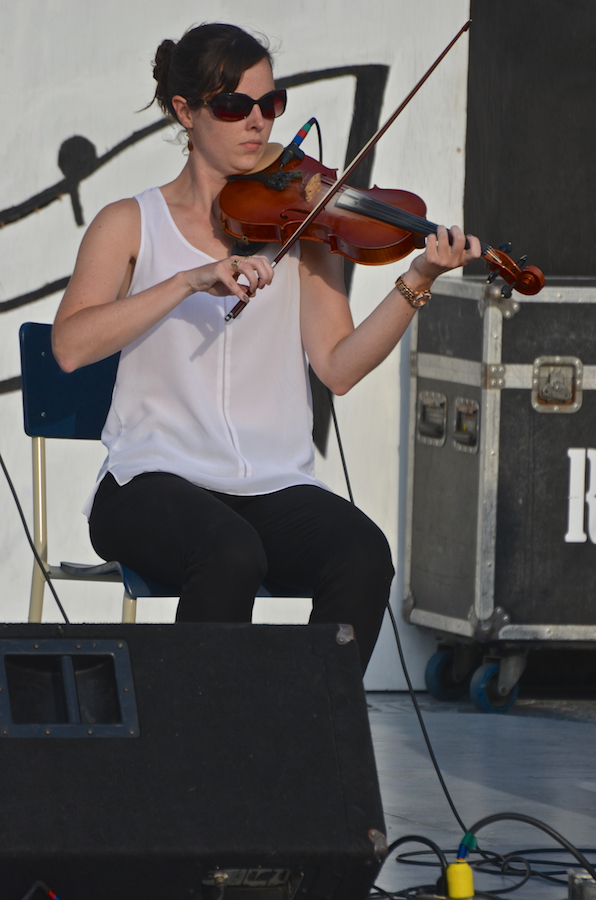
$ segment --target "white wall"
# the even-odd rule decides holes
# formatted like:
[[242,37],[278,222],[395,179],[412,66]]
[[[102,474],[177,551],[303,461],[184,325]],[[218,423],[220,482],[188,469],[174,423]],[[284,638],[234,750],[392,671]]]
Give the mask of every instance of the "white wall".
[[[217,19],[267,34],[276,50],[276,76],[359,63],[382,63],[391,67],[381,121],[386,119],[469,16],[469,0],[426,0],[414,4],[406,0],[324,0],[296,0],[290,5],[274,0],[221,0],[217,6],[200,0],[103,0],[102,4],[73,0],[26,0],[18,4],[4,4],[0,16],[3,50],[0,59],[0,210],[17,204],[62,179],[56,158],[62,141],[75,134],[89,138],[101,154],[160,116],[155,108],[137,113],[152,97],[151,61],[157,44],[165,37],[179,38],[188,26]],[[423,197],[434,222],[462,223],[468,37],[463,37],[377,148],[373,179],[379,186],[405,188]],[[402,587],[407,409],[408,339],[383,365],[336,404],[356,501],[386,532],[398,566],[393,593],[394,609],[399,613]],[[0,230],[0,304],[71,273],[83,229],[75,224],[69,197]],[[50,560],[93,560],[84,519],[79,512],[103,456],[101,445],[63,442],[49,448],[50,463],[57,463],[58,475],[51,483]],[[183,165],[182,149],[159,132],[123,152],[80,184],[80,193],[86,224],[105,203],[172,179]],[[290,89],[288,109],[273,131],[273,139],[287,143],[307,118],[316,114],[323,129],[326,165],[342,167],[351,120],[354,85],[352,77]],[[31,566],[30,553],[9,490],[0,472],[0,620],[26,620]],[[0,394],[0,448],[29,519],[31,504],[29,443],[23,433],[19,393]],[[61,296],[57,294],[0,315],[0,381],[19,375],[17,332],[23,320],[51,322]],[[73,621],[117,620],[120,609],[120,589],[58,583],[60,593]],[[359,321],[383,297],[408,262],[356,270],[352,292],[354,316]],[[370,689],[403,689],[404,683],[389,628],[384,629],[366,680]],[[402,623],[401,629],[416,686],[423,686],[422,671],[434,643]],[[327,460],[318,459],[318,475],[340,493],[346,494],[333,436]],[[171,619],[174,605],[142,600],[140,620]],[[48,622],[61,618],[50,596],[43,616]],[[316,138],[310,137],[304,149],[317,156]]]

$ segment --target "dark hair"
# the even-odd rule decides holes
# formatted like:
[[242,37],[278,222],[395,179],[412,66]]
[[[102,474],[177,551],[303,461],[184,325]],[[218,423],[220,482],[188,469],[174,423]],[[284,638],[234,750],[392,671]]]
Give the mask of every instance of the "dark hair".
[[154,98],[166,115],[178,120],[171,102],[173,96],[180,95],[186,99],[191,109],[198,109],[202,104],[203,99],[209,99],[220,91],[233,92],[245,71],[264,59],[272,62],[268,46],[236,26],[216,23],[206,23],[188,30],[178,42],[167,39],[160,44],[155,55],[153,74],[157,84]]

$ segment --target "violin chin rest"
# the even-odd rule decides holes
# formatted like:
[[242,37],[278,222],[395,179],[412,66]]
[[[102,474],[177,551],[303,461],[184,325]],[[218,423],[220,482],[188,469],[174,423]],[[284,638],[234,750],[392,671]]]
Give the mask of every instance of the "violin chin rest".
[[250,175],[262,171],[274,162],[281,154],[284,148],[282,144],[274,142],[271,142],[266,145],[264,153],[258,165],[248,173],[244,173]]

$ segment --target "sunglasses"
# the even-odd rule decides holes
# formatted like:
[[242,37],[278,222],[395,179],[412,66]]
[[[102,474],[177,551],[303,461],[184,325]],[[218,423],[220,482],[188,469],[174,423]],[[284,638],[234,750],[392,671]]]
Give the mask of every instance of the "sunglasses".
[[285,89],[278,89],[270,92],[255,100],[247,95],[235,92],[231,93],[222,92],[216,95],[210,100],[203,100],[204,105],[209,106],[217,118],[226,121],[239,121],[248,117],[255,104],[259,104],[263,118],[273,119],[282,115],[285,111],[287,99],[287,93]]

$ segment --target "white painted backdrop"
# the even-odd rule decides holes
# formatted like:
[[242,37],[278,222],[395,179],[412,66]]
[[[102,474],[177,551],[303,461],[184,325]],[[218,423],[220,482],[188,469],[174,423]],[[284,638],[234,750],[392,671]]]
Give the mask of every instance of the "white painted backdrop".
[[[219,0],[218,4],[201,0],[85,0],[28,0],[1,6],[0,19],[3,49],[0,59],[0,210],[16,205],[62,179],[56,160],[61,143],[76,134],[93,141],[99,156],[131,134],[160,118],[156,107],[138,113],[153,96],[151,62],[158,43],[167,36],[177,40],[189,26],[206,21],[230,22],[267,35],[275,52],[277,77],[345,65],[380,63],[390,67],[381,122],[385,121],[468,17],[469,0],[367,0],[295,0],[291,4],[272,0]],[[435,644],[400,619],[403,577],[408,355],[408,337],[386,362],[346,396],[336,402],[356,502],[381,526],[390,541],[397,569],[392,596],[415,686],[423,687],[423,667]],[[423,196],[433,221],[462,224],[466,106],[467,40],[465,35],[389,132],[376,151],[372,182],[384,187],[401,187]],[[83,229],[76,226],[68,195],[48,207],[0,230],[0,303],[71,274]],[[81,508],[104,454],[99,443],[53,442],[47,453],[50,470],[50,560],[94,561]],[[86,224],[106,203],[173,179],[185,162],[180,145],[170,142],[175,133],[160,131],[123,152],[79,185]],[[286,144],[311,114],[318,117],[324,134],[325,164],[342,167],[353,109],[354,78],[346,77],[290,89],[287,114],[275,125],[272,139]],[[0,472],[0,621],[26,621],[31,567],[30,552],[7,485]],[[29,439],[23,434],[20,392],[0,394],[0,448],[30,522],[31,490]],[[85,586],[59,581],[57,586],[72,621],[118,621],[122,593],[118,586]],[[18,328],[23,321],[51,322],[61,297],[57,294],[0,315],[0,381],[19,375]],[[408,262],[382,267],[357,267],[352,288],[353,315],[359,322],[384,295]],[[385,625],[365,682],[369,689],[399,690],[405,687],[390,628]],[[299,602],[258,603],[255,621],[301,621],[308,612]],[[327,459],[317,459],[317,474],[339,493],[346,494],[335,441],[331,435]],[[139,601],[139,621],[172,621],[174,601]],[[48,591],[43,620],[61,620]],[[311,135],[304,149],[317,156],[316,138]]]

